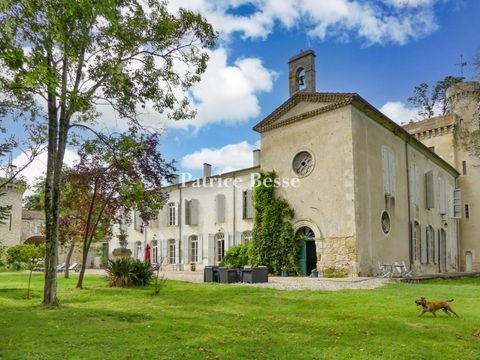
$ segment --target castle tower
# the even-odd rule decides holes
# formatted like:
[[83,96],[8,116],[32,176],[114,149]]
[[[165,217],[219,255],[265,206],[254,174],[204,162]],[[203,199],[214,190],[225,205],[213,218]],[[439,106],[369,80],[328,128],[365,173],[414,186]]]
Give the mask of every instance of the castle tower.
[[297,91],[316,92],[315,64],[315,53],[311,50],[306,50],[288,60],[289,68],[289,92],[290,96],[294,95]]
[[446,94],[450,110],[457,116],[457,125],[461,130],[465,126],[471,130],[475,130],[479,128],[480,114],[480,83],[471,81],[469,82],[461,82],[448,88]]

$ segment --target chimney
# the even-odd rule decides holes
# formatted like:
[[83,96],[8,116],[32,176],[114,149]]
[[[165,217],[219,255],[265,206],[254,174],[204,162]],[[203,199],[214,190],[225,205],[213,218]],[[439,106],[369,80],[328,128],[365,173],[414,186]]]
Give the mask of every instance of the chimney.
[[206,178],[211,176],[211,164],[205,163],[203,165],[203,177]]
[[256,149],[254,150],[253,151],[253,165],[254,167],[258,167],[260,166],[261,158],[261,151],[260,149]]

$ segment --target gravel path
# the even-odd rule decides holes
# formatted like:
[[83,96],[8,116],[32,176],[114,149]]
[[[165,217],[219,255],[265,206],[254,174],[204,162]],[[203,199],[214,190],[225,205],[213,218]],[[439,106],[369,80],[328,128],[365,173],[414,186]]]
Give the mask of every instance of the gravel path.
[[[222,284],[222,286],[248,286],[264,288],[272,288],[280,290],[317,290],[334,291],[348,289],[374,289],[382,286],[390,279],[380,278],[364,277],[342,278],[319,278],[297,277],[285,277],[269,276],[268,283],[252,284],[245,284],[241,283],[235,284]],[[203,272],[177,271],[162,271],[160,273],[170,280],[185,281],[195,283],[203,283]],[[101,270],[91,269],[86,273],[99,274],[105,274],[105,271]]]

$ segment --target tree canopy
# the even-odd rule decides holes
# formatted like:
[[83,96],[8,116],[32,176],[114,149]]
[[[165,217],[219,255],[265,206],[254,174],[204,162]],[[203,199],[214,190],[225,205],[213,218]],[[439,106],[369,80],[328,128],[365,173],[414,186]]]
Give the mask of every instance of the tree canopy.
[[174,120],[187,119],[194,116],[187,98],[181,95],[193,84],[199,80],[207,65],[208,55],[205,50],[215,45],[216,33],[201,15],[180,8],[176,14],[169,13],[166,1],[119,0],[1,0],[0,6],[0,92],[17,104],[30,104],[30,109],[34,109],[36,99],[42,102],[35,116],[44,118],[48,126],[48,154],[45,189],[45,212],[46,244],[44,304],[57,306],[56,285],[56,271],[58,247],[59,206],[61,194],[62,167],[70,130],[74,127],[94,122],[99,116],[99,106],[106,105],[112,107],[120,118],[128,120],[131,128],[140,128],[139,108],[149,106]]

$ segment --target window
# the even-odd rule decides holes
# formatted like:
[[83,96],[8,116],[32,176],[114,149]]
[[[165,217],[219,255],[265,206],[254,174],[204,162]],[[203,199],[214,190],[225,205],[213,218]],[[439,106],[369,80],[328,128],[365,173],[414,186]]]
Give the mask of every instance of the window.
[[169,264],[176,264],[176,244],[174,239],[170,239],[169,241],[168,239],[168,258]]
[[386,146],[382,146],[382,154],[383,172],[384,190],[385,194],[387,194],[393,197],[395,196],[395,155],[392,149]]
[[225,254],[225,237],[223,233],[217,233],[219,234],[215,235],[216,251],[216,259],[219,264],[222,261]]
[[190,235],[190,262],[197,263],[198,261],[198,238],[196,235],[192,235],[191,237]]
[[217,194],[215,198],[216,214],[216,221],[217,223],[224,222],[225,220],[225,195],[221,194]]
[[469,209],[469,204],[465,204],[464,207],[464,211],[465,219],[469,219],[470,218]]
[[249,219],[254,217],[253,201],[252,196],[252,190],[245,190],[247,191],[243,191],[243,219]]
[[135,252],[136,254],[136,259],[140,260],[144,260],[142,258],[143,253],[142,255],[142,245],[140,241],[137,241],[136,244]]
[[435,204],[434,199],[434,180],[433,171],[428,171],[425,175],[425,183],[426,203],[426,208],[429,209],[433,209]]
[[241,236],[241,243],[244,244],[248,243],[253,237],[251,231],[244,231]]
[[460,219],[461,217],[461,189],[455,189],[453,192],[453,212],[454,218]]
[[178,224],[177,219],[177,208],[175,203],[172,202],[168,204],[168,225],[170,226],[174,226]]
[[388,234],[390,231],[390,217],[387,211],[383,211],[381,217],[381,227],[384,234]]
[[467,174],[467,165],[466,161],[462,161],[462,174],[465,175]]
[[154,264],[158,264],[158,241],[154,240],[153,242],[152,240],[152,263]]

